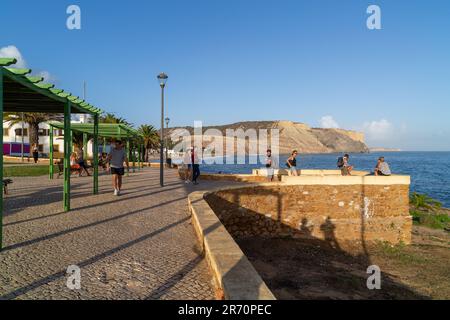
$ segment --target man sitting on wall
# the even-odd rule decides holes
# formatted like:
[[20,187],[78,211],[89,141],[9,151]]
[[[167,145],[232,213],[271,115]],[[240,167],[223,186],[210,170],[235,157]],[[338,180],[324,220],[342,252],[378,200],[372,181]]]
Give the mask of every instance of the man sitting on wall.
[[350,155],[346,154],[342,157],[339,157],[338,160],[337,165],[341,170],[341,171],[342,176],[347,176],[351,175],[352,169],[353,171],[353,166],[350,165],[349,160],[349,156]]
[[378,160],[377,164],[374,171],[375,176],[389,176],[391,175],[391,171],[389,166],[387,162],[385,162],[385,158],[384,157],[380,157]]

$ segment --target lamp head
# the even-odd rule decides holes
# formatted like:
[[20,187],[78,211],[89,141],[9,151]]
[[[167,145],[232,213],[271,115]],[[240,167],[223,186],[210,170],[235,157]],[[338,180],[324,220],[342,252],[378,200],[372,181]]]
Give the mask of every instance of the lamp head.
[[160,73],[157,77],[157,78],[159,82],[161,87],[165,87],[168,77],[165,73]]

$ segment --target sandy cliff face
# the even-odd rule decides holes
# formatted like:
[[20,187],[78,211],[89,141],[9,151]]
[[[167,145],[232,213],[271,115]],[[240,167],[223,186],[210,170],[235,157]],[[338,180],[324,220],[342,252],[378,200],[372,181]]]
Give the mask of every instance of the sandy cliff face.
[[[312,128],[305,124],[288,121],[252,121],[250,122],[241,122],[222,126],[204,127],[203,132],[212,128],[217,129],[225,134],[227,129],[235,130],[240,129],[246,131],[254,128],[258,133],[260,129],[278,129],[280,140],[280,154],[286,154],[295,149],[302,153],[327,153],[342,152],[357,153],[370,152],[364,141],[364,133],[340,129],[332,129]],[[187,130],[193,134],[193,127],[186,127]],[[175,130],[180,128],[174,128],[170,130],[169,134]]]

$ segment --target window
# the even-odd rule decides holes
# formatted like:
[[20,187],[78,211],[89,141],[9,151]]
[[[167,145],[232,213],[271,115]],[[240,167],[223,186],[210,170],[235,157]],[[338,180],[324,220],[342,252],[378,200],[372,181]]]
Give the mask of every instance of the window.
[[49,136],[50,130],[48,129],[39,129],[39,136]]
[[9,128],[3,128],[3,136],[7,137],[8,135],[9,137]]
[[44,149],[44,145],[43,144],[39,144],[38,149],[39,152],[42,153],[43,153]]
[[[22,129],[20,128],[16,129],[15,130],[15,135],[18,136],[22,136]],[[24,136],[28,136],[28,130],[26,127],[24,130]]]

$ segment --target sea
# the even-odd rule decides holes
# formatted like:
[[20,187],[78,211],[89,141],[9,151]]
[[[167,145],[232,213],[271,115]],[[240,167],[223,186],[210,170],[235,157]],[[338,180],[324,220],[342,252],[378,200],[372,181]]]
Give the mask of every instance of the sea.
[[[355,170],[372,171],[376,164],[377,160],[380,156],[384,156],[386,161],[389,165],[393,174],[402,174],[411,176],[411,192],[416,192],[426,194],[435,199],[440,201],[445,207],[450,208],[450,152],[374,152],[366,154],[350,154],[350,162],[355,168]],[[261,168],[263,165],[258,160],[258,156],[248,156],[244,159],[234,159],[246,163],[240,164],[202,164],[201,171],[209,173],[230,173],[242,174],[251,173],[253,169]],[[338,158],[342,154],[304,154],[297,157],[298,167],[306,169],[337,169],[336,163]],[[283,155],[279,157],[280,167],[283,167],[288,155]]]

